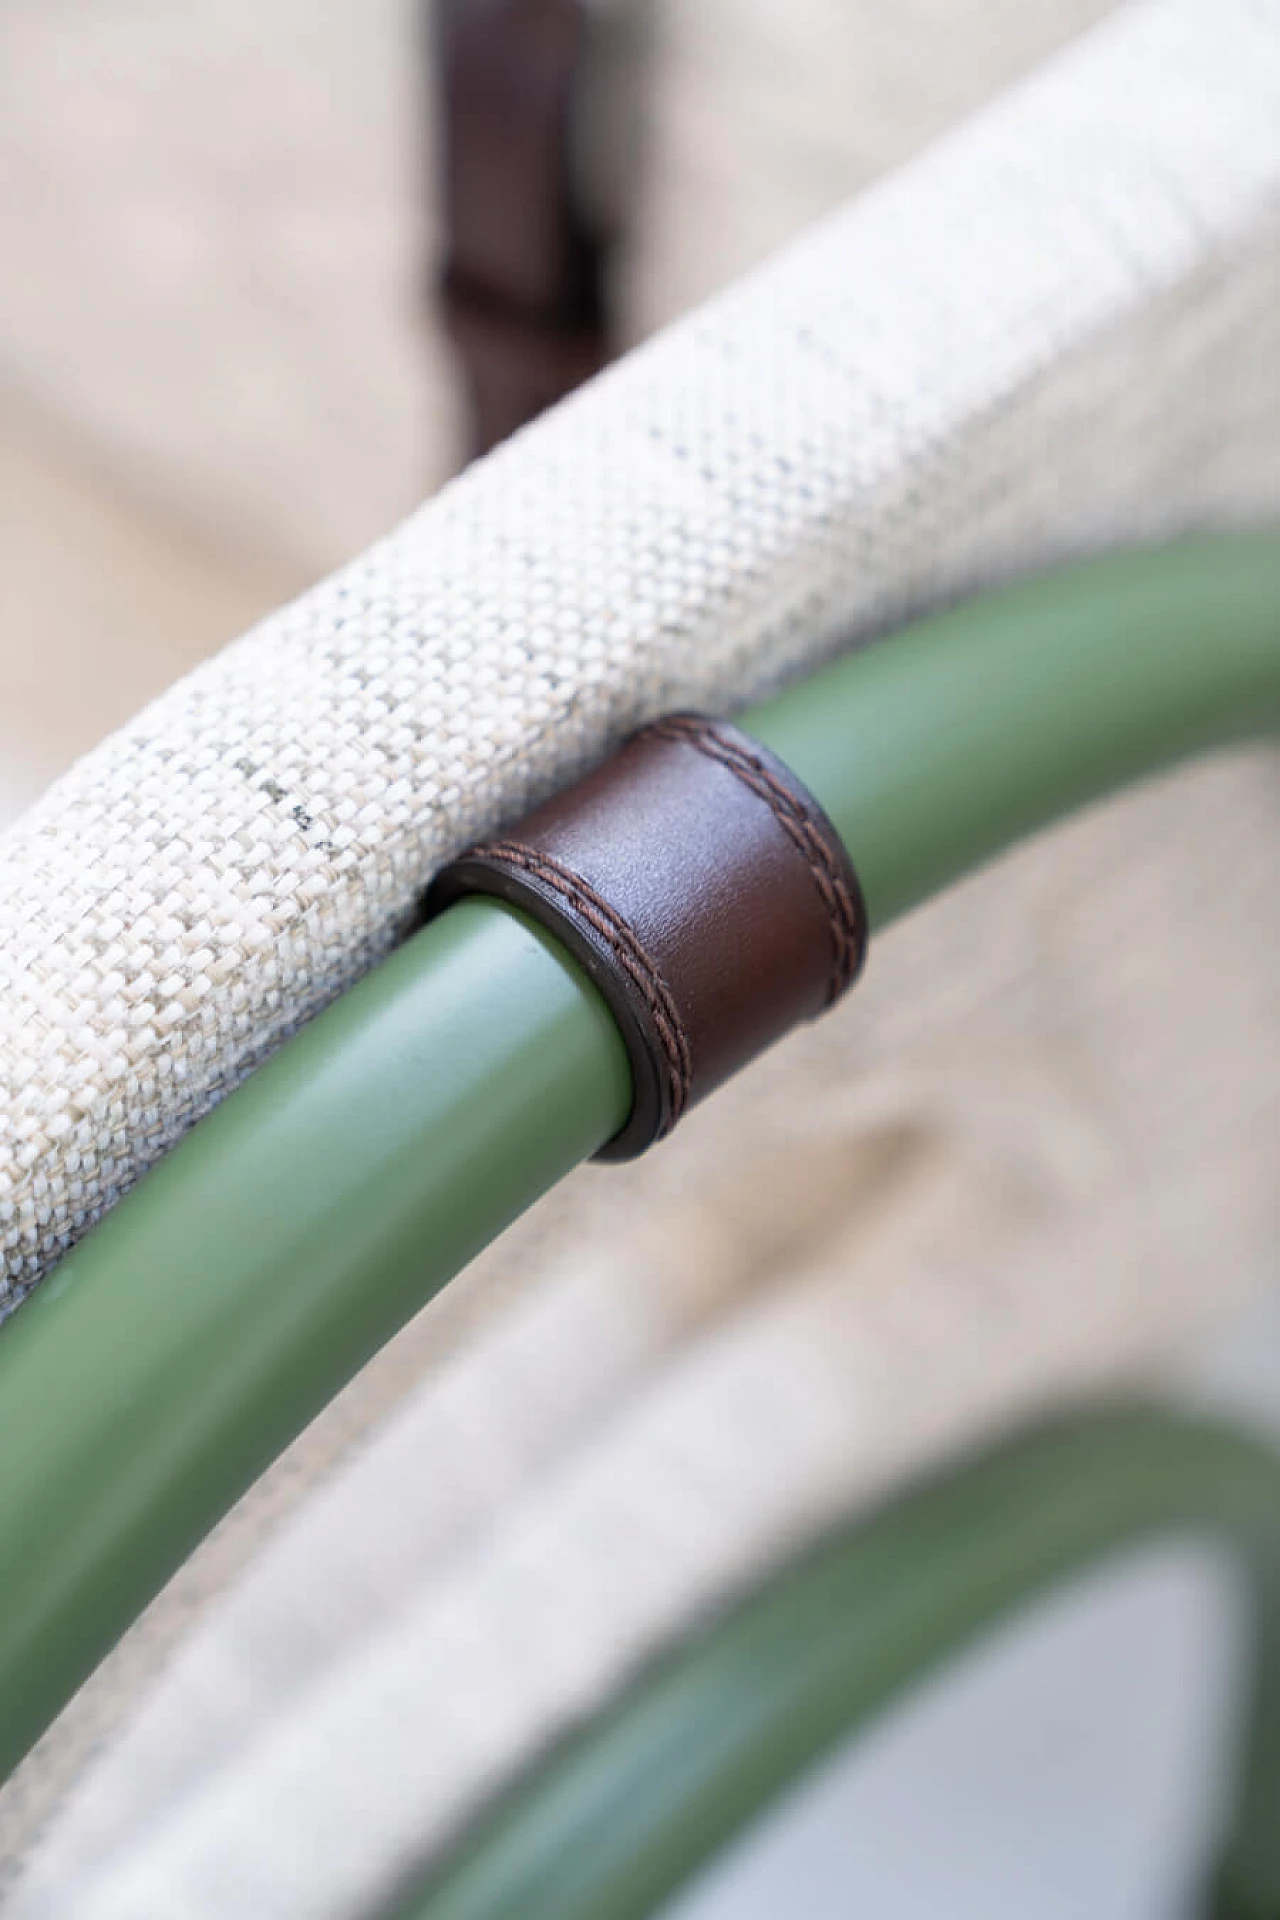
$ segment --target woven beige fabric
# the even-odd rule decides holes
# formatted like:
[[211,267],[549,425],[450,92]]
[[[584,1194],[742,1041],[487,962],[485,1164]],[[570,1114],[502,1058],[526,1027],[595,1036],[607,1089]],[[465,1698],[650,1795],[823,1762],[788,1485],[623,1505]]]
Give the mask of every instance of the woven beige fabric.
[[1272,317],[1280,301],[1280,50],[1275,0],[1160,0],[1128,10],[1011,97],[450,486],[399,532],[188,679],[72,771],[7,838],[0,854],[0,1224],[8,1305],[200,1112],[394,941],[431,869],[460,845],[603,752],[632,724],[673,702],[734,706],[854,636],[967,582],[1087,544],[1263,511],[1277,498],[1280,436]]

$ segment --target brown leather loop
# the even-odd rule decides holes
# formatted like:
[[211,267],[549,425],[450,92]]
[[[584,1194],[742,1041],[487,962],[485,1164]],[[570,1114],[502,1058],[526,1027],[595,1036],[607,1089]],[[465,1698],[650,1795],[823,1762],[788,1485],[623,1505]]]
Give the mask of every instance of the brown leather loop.
[[733,726],[695,714],[675,714],[637,732],[605,765],[531,813],[507,834],[472,848],[438,875],[427,901],[436,912],[468,892],[495,894],[524,910],[557,935],[593,979],[618,1021],[633,1069],[634,1099],[629,1121],[598,1157],[631,1158],[671,1130],[684,1111],[799,1021],[816,1017],[856,979],[866,952],[867,916],[856,874],[840,838],[812,796],[775,756]]

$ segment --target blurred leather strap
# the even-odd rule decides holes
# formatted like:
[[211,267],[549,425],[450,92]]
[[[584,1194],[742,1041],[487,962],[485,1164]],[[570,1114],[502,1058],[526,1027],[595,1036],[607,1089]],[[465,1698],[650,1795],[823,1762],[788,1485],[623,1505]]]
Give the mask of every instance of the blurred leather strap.
[[508,832],[475,847],[442,870],[428,895],[428,911],[437,912],[467,893],[496,894],[551,930],[586,970],[613,1012],[628,1048],[635,1094],[629,1120],[598,1157],[632,1158],[671,1130],[683,1112],[798,1022],[816,1017],[842,995],[861,969],[867,942],[867,915],[856,873],[836,830],[808,791],[776,756],[730,724],[695,714],[676,714],[644,727],[601,767],[528,815]]
[[582,190],[577,134],[584,88],[590,84],[588,7],[580,0],[438,0],[432,19],[443,100],[443,186],[445,251],[437,288],[447,329],[465,368],[470,393],[473,452],[484,452],[597,370],[608,358],[603,281],[606,240]]

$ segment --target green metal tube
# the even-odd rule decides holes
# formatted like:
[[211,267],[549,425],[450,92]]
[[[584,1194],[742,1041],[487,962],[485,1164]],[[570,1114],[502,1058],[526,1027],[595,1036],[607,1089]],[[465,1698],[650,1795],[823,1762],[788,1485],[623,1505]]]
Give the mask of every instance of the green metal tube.
[[[631,1097],[623,1048],[596,992],[555,944],[494,902],[470,901],[428,926],[289,1044],[194,1130],[63,1262],[0,1335],[0,1775],[6,1774],[112,1643],[226,1509],[383,1342],[510,1220],[620,1126]],[[1280,718],[1280,538],[1254,535],[1099,562],[988,598],[868,649],[745,719],[820,796],[850,846],[878,925],[1063,809],[1180,755],[1273,729]]]
[[[401,1920],[643,1920],[839,1739],[870,1722],[890,1700],[1059,1580],[1147,1539],[1171,1533],[1206,1534],[1241,1558],[1250,1582],[1255,1630],[1255,1728],[1239,1811],[1217,1878],[1213,1912],[1222,1920],[1273,1920],[1280,1908],[1280,1757],[1271,1743],[1280,1721],[1273,1680],[1280,1667],[1280,1460],[1270,1448],[1220,1426],[1167,1413],[1136,1410],[1087,1415],[1033,1432],[919,1486],[870,1519],[855,1523],[634,1684],[620,1702],[542,1762],[393,1908]],[[856,1909],[857,1861],[850,1861],[850,1908]]]
[[630,1102],[626,1052],[602,1000],[550,938],[506,907],[467,901],[424,929],[297,1037],[198,1127],[70,1254],[0,1336],[0,1771],[7,1772],[139,1611],[236,1498],[384,1341],[501,1229],[623,1124]]
[[846,841],[862,881],[873,927],[880,928],[1007,847],[1087,802],[1190,755],[1280,730],[1280,538],[1269,532],[1201,539],[1160,550],[1121,553],[972,600],[837,663],[744,717],[743,724],[799,772]]

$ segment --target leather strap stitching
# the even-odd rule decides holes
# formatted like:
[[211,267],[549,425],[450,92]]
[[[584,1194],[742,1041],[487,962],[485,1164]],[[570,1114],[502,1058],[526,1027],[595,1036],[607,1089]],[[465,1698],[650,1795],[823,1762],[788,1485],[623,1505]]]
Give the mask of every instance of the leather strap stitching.
[[483,843],[474,850],[474,857],[494,859],[528,873],[560,895],[606,942],[612,955],[639,992],[650,1015],[663,1050],[668,1085],[669,1113],[663,1133],[669,1132],[687,1106],[692,1084],[692,1056],[687,1036],[670,989],[625,917],[579,875],[551,856],[516,841],[502,840]]
[[676,714],[659,719],[646,729],[657,736],[684,742],[731,770],[768,807],[804,860],[828,915],[833,951],[825,1005],[829,1006],[843,993],[858,970],[865,943],[865,913],[850,887],[826,834],[797,795],[788,789],[766,764],[720,731],[715,722],[700,716]]

